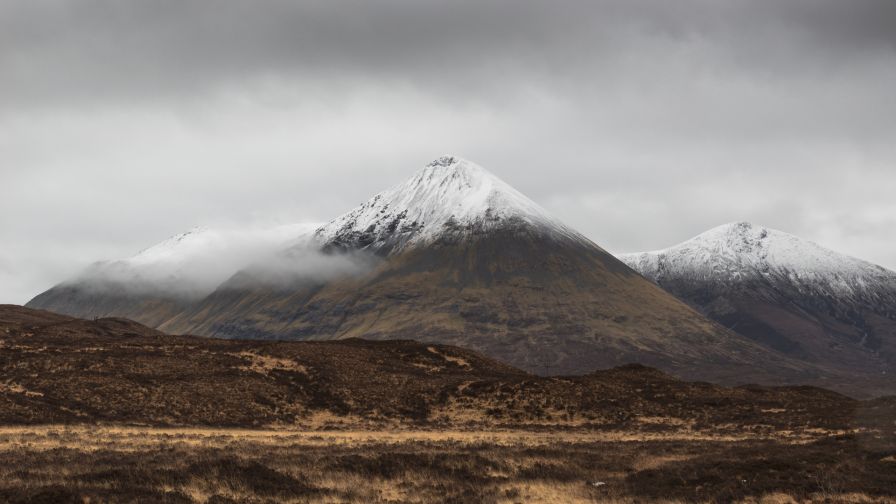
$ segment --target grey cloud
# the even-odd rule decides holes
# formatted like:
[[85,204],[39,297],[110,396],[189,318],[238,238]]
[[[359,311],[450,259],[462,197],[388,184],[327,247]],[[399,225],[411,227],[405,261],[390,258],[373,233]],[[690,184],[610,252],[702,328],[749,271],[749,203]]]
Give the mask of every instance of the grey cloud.
[[333,279],[359,277],[373,270],[382,260],[368,253],[323,253],[317,248],[301,245],[262,260],[258,260],[248,265],[222,285],[221,289],[233,288],[260,287],[278,289],[294,289],[298,286],[317,286]]
[[454,1],[235,1],[10,0],[0,3],[0,175],[5,191],[0,203],[0,257],[8,266],[0,281],[0,301],[21,301],[97,259],[125,256],[194,225],[247,225],[258,221],[295,222],[328,220],[405,177],[435,156],[453,152],[482,164],[611,251],[624,252],[668,246],[726,221],[751,220],[816,240],[825,245],[896,269],[892,192],[896,182],[896,4],[888,0],[764,0]]
[[236,287],[293,288],[300,285],[318,285],[334,278],[345,278],[362,275],[375,268],[380,260],[368,254],[326,254],[306,241],[285,249],[273,250],[268,243],[257,243],[258,232],[248,232],[231,231],[223,247],[195,251],[176,264],[157,261],[139,264],[127,260],[105,261],[92,264],[73,279],[79,287],[97,293],[122,293],[151,294],[161,297],[193,301],[203,298],[219,288],[224,289]]
[[296,2],[276,0],[244,1],[176,1],[52,0],[45,2],[13,1],[0,6],[0,59],[4,64],[3,95],[8,101],[83,98],[155,98],[160,93],[204,94],[232,83],[259,78],[321,79],[380,78],[408,82],[435,90],[469,97],[472,87],[494,98],[508,91],[507,80],[518,77],[552,82],[610,77],[634,52],[649,46],[709,44],[732,63],[775,72],[801,72],[814,65],[817,72],[850,67],[848,63],[868,51],[892,51],[896,45],[893,3],[886,0],[862,0],[846,3],[832,0],[754,1],[566,1],[556,2],[508,1],[413,2],[403,1]]

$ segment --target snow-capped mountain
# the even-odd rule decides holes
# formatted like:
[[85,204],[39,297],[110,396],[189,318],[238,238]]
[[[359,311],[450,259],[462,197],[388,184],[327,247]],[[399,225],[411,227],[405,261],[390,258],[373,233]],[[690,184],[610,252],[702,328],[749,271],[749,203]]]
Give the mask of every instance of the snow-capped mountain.
[[652,364],[689,377],[733,381],[740,371],[751,374],[750,381],[803,373],[803,368],[708,320],[636,273],[485,169],[460,157],[446,156],[429,163],[403,183],[385,191],[315,231],[314,238],[328,256],[373,257],[375,266],[360,274],[317,282],[295,282],[288,288],[241,281],[254,273],[246,270],[212,294],[159,326],[165,332],[201,334],[219,337],[280,339],[403,338],[465,346],[536,372],[577,373],[634,361]]
[[618,255],[620,259],[641,274],[709,316],[735,330],[775,348],[816,361],[849,361],[856,366],[869,366],[884,373],[896,355],[896,273],[865,261],[832,251],[816,244],[784,232],[744,222],[737,222],[717,227],[680,244],[658,251]]
[[135,282],[167,292],[178,292],[191,295],[206,295],[241,268],[253,261],[261,260],[267,255],[271,255],[289,245],[310,237],[310,233],[320,225],[312,223],[299,223],[269,227],[224,229],[214,229],[201,226],[171,237],[128,258],[95,263],[76,280],[101,280],[121,282]]
[[761,280],[777,280],[788,283],[800,292],[807,293],[811,292],[836,297],[845,301],[879,302],[881,293],[896,291],[896,273],[868,262],[829,250],[814,243],[784,232],[744,222],[736,222],[716,227],[680,244],[665,249],[649,252],[617,255],[620,259],[649,279],[661,284],[670,279],[690,279],[717,283],[727,289],[739,283]]
[[[823,376],[845,376],[806,360],[797,360],[751,334],[736,334],[713,322],[639,274],[483,168],[461,158],[446,156],[429,163],[401,184],[374,196],[371,200],[305,235],[304,245],[288,244],[267,263],[243,268],[204,297],[174,298],[172,284],[203,285],[197,277],[222,279],[227,277],[201,274],[204,267],[223,264],[222,270],[232,271],[232,265],[222,260],[220,237],[210,230],[198,230],[166,241],[114,266],[140,275],[126,275],[99,296],[88,281],[63,284],[35,298],[29,305],[83,316],[112,315],[130,317],[169,333],[238,338],[291,339],[406,339],[463,346],[534,372],[572,374],[633,362],[655,366],[687,378],[725,382],[820,383]],[[134,294],[144,276],[155,279],[156,294]],[[855,385],[843,381],[826,384],[842,390]],[[736,271],[732,265],[718,270]]]
[[290,244],[310,240],[310,233],[320,225],[302,223],[285,225],[249,228],[217,229],[198,227],[171,237],[128,258],[96,262],[72,279],[67,280],[37,296],[27,303],[28,307],[46,309],[69,315],[87,317],[112,315],[129,317],[141,322],[153,325],[171,316],[188,302],[204,297],[235,273],[249,263],[275,254]]
[[405,182],[378,194],[362,205],[316,230],[315,236],[323,244],[345,249],[364,249],[382,253],[395,253],[412,246],[446,238],[453,239],[485,234],[504,229],[537,229],[556,235],[585,241],[586,239],[551,216],[541,207],[512,187],[477,164],[455,156],[443,156],[431,162]]

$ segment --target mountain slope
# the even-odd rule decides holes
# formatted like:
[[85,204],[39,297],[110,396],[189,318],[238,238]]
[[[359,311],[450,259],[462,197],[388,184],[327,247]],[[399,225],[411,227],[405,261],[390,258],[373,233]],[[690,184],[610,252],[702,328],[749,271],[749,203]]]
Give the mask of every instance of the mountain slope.
[[165,331],[234,338],[331,339],[358,337],[377,339],[404,338],[466,346],[534,372],[579,373],[635,361],[655,365],[686,377],[734,382],[779,380],[800,381],[814,375],[810,367],[795,363],[712,323],[628,268],[607,252],[550,216],[546,211],[481,167],[460,158],[444,157],[429,164],[403,184],[376,196],[366,203],[316,230],[315,238],[322,250],[331,255],[348,254],[376,259],[365,273],[316,282],[304,282],[287,287],[247,282],[252,272],[244,272],[198,303],[159,326]]
[[225,230],[197,227],[167,239],[129,258],[94,263],[76,277],[59,284],[32,299],[26,306],[81,317],[99,317],[112,316],[127,317],[151,326],[156,326],[178,313],[191,303],[207,295],[249,261],[271,254],[316,228],[317,224],[292,224],[268,228],[237,230]]
[[834,252],[784,232],[741,222],[717,227],[681,244],[660,251],[619,255],[620,259],[649,279],[715,320],[756,341],[796,358],[846,372],[875,374],[889,384],[896,351],[896,273],[864,261]]

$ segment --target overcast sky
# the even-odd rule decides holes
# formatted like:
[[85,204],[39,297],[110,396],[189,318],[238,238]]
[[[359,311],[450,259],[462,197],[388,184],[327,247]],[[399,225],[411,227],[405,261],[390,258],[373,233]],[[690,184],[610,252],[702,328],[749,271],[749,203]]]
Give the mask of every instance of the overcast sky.
[[783,230],[894,269],[896,261],[896,1],[789,0],[449,1],[282,1],[250,0],[68,1],[0,0],[0,302],[21,303],[97,259],[124,257],[195,225],[238,226],[328,220],[404,179],[433,158],[450,152],[481,164],[610,251],[623,252],[662,248],[729,221],[746,220]]

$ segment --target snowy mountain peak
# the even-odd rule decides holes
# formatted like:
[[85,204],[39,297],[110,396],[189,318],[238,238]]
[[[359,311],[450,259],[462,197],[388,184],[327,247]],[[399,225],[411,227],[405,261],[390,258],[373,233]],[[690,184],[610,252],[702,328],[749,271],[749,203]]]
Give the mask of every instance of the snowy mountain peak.
[[[407,181],[398,187],[405,189],[412,189],[422,198],[408,203],[433,203],[425,200],[435,195],[442,196],[453,196],[462,197],[471,202],[478,197],[487,197],[491,191],[497,192],[508,191],[516,193],[519,199],[528,201],[530,205],[534,204],[495,176],[477,164],[455,156],[443,156],[431,162],[417,172]],[[385,191],[382,195],[390,191]]]
[[175,235],[128,258],[96,262],[73,281],[100,281],[117,283],[143,289],[152,289],[173,294],[182,294],[185,290],[191,295],[205,295],[249,262],[265,259],[286,247],[308,237],[320,224],[299,223],[295,224],[227,229],[214,229],[199,225],[186,232]]
[[[734,254],[743,256],[752,255],[762,255],[775,240],[790,242],[795,245],[797,241],[804,241],[792,235],[760,226],[744,221],[739,221],[726,224],[713,228],[688,241],[694,244],[700,244],[727,255]],[[810,242],[804,242],[808,245],[815,245]]]
[[142,250],[138,254],[126,260],[136,263],[150,263],[177,258],[183,256],[185,251],[191,251],[196,247],[204,246],[209,241],[215,240],[217,233],[211,229],[205,226],[196,226],[187,231],[170,237],[152,246]]
[[444,167],[449,167],[462,161],[460,158],[454,156],[446,155],[438,158],[430,162],[427,166],[430,167],[435,167],[439,166]]
[[463,234],[475,234],[511,226],[519,228],[531,226],[578,239],[584,239],[552,217],[541,207],[499,178],[477,164],[456,156],[442,156],[429,163],[404,183],[378,194],[365,203],[322,227],[316,232],[316,236],[322,243],[357,249],[369,249],[377,251],[389,251],[401,249],[410,245],[433,240],[446,233]]
[[813,289],[822,286],[827,291],[853,294],[874,285],[886,285],[896,289],[896,273],[868,262],[829,250],[815,243],[781,231],[745,222],[735,222],[716,227],[680,244],[664,249],[650,252],[623,254],[617,257],[648,278],[659,283],[672,278],[712,279],[724,285],[740,282],[778,278],[789,283]]
[[738,221],[720,225],[701,234],[704,235],[724,235],[730,238],[744,238],[754,236],[760,239],[767,237],[770,231],[781,234],[787,234],[780,231],[775,231],[760,225],[756,225],[750,222],[744,221]]

